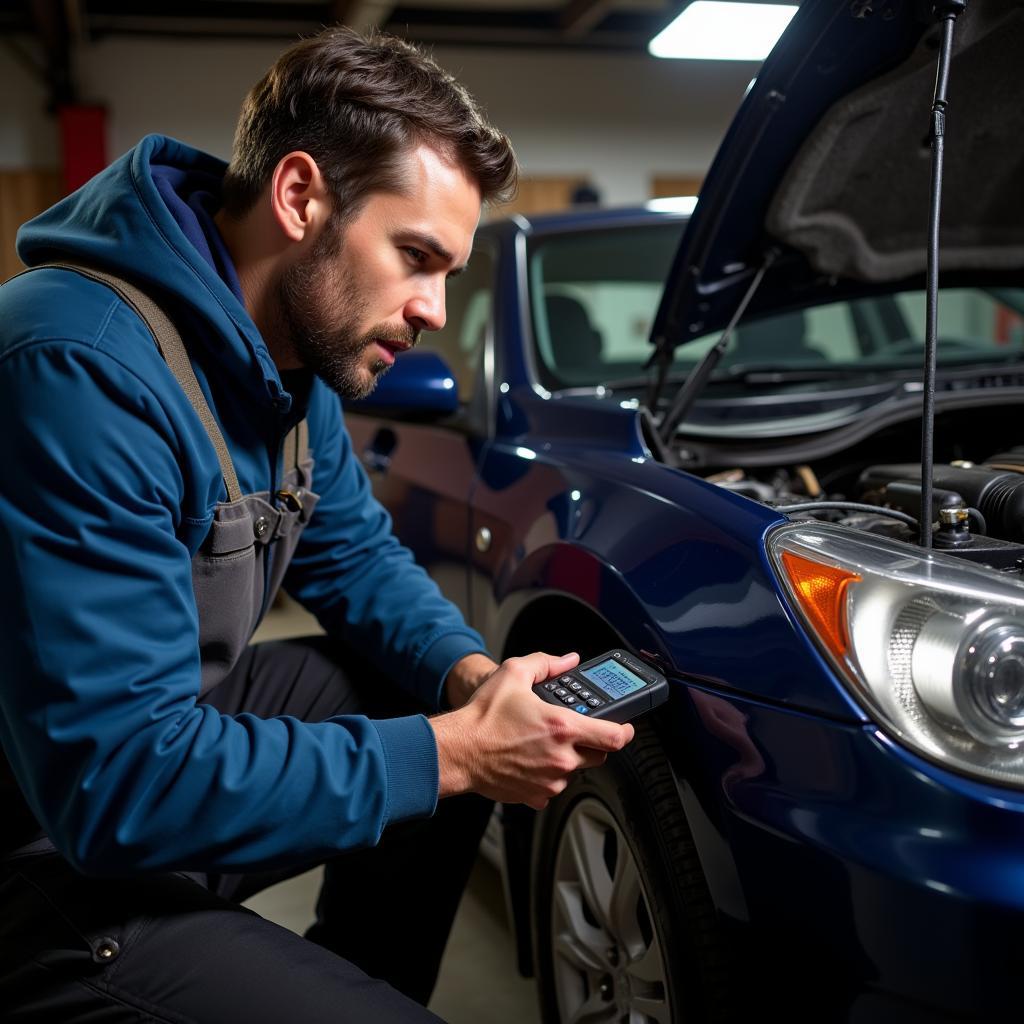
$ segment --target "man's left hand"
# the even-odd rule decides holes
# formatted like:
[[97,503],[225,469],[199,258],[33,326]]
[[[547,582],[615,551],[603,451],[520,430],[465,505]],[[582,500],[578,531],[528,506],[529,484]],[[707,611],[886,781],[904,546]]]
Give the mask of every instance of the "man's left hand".
[[465,704],[476,690],[499,666],[492,659],[483,654],[473,653],[464,657],[453,666],[445,679],[444,690],[449,706],[453,709],[458,708]]

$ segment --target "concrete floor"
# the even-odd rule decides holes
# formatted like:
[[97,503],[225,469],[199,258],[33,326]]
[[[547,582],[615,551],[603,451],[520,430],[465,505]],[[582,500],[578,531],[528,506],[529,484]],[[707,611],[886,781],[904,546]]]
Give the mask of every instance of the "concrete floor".
[[[476,866],[458,912],[443,960],[437,986],[428,1008],[451,1024],[535,1024],[539,1019],[533,983],[520,977],[516,971],[513,944],[507,925],[500,878],[496,869],[481,857]],[[300,933],[311,923],[320,877],[318,869],[273,887],[248,901],[246,905],[271,920]]]
[[[539,1019],[533,982],[520,977],[516,969],[513,942],[508,926],[499,871],[489,860],[479,857],[457,915],[441,967],[438,983],[429,1008],[451,1024],[537,1024]],[[248,901],[247,905],[269,919],[300,933],[312,922],[320,875],[317,869],[273,887]],[[315,621],[296,605],[286,602],[272,609],[254,638],[255,642],[321,632]]]

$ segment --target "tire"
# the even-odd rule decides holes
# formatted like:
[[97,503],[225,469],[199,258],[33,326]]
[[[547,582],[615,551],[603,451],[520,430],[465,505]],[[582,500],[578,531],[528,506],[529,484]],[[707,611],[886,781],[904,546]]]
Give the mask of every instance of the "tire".
[[634,742],[600,768],[577,774],[563,793],[538,816],[532,856],[532,908],[534,963],[544,1024],[630,1024],[727,1021],[732,1019],[724,945],[717,931],[716,916],[669,765],[655,732],[639,722]]

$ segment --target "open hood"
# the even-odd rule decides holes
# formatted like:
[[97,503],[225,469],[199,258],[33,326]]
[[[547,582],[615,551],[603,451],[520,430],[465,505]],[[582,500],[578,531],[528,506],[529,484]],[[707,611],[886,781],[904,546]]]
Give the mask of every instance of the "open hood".
[[[712,165],[677,254],[651,335],[653,343],[672,348],[726,325],[768,252],[776,256],[746,311],[751,316],[864,294],[896,281],[908,287],[922,287],[926,262],[930,166],[929,123],[940,31],[929,4],[908,0],[805,0],[740,107]],[[941,238],[941,269],[947,279],[1002,278],[1024,266],[1024,0],[971,0],[958,20],[950,75]]]

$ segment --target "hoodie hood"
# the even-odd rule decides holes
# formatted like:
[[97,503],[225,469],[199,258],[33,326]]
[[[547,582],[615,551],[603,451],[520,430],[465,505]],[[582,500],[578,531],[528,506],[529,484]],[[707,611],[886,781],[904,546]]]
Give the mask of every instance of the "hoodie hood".
[[[219,346],[215,357],[258,392],[262,391],[272,402],[279,402],[284,392],[279,375],[265,343],[231,283],[236,281],[229,259],[225,267],[215,253],[200,251],[204,244],[198,204],[219,203],[220,186],[227,164],[175,140],[151,134],[93,179],[20,229],[17,240],[17,253],[27,266],[70,259],[121,276],[179,310],[183,308],[211,329],[201,332],[207,343]],[[217,272],[218,261],[227,280]]]

